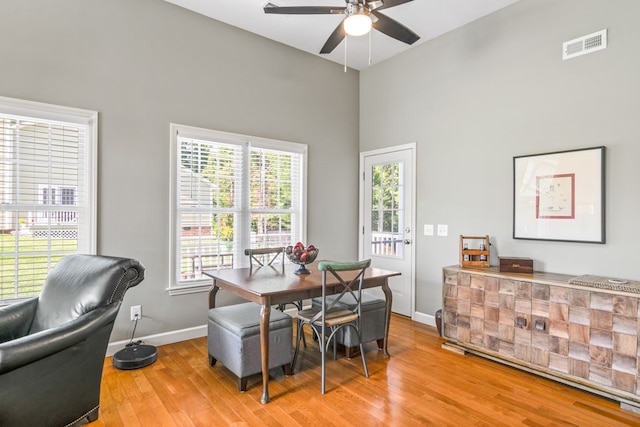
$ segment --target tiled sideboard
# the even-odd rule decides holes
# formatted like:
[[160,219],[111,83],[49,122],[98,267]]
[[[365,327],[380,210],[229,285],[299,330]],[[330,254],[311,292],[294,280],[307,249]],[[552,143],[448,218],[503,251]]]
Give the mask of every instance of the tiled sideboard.
[[573,285],[568,282],[574,276],[537,272],[530,274],[500,273],[496,267],[475,269],[453,266],[444,268],[442,332],[447,341],[443,346],[480,355],[617,400],[621,406],[636,412],[640,411],[640,389],[638,333],[640,329],[639,302],[640,294]]

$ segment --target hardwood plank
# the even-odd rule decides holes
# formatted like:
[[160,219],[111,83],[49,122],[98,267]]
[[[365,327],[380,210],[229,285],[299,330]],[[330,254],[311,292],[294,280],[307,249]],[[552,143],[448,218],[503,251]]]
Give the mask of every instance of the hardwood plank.
[[359,355],[349,360],[339,353],[338,360],[327,359],[327,394],[320,395],[320,359],[317,344],[307,335],[308,348],[302,350],[296,375],[285,377],[281,369],[271,370],[270,392],[272,400],[268,405],[261,404],[261,374],[249,378],[247,392],[237,392],[237,378],[221,364],[210,367],[207,360],[207,339],[201,338],[159,347],[158,360],[150,366],[135,370],[117,370],[111,364],[111,358],[105,359],[99,419],[91,425],[115,427],[151,426],[184,427],[220,425],[237,427],[252,426],[359,426],[363,425],[516,426],[593,426],[597,425],[618,426],[640,425],[640,415],[621,409],[617,403],[574,388],[472,355],[461,355],[441,348],[443,341],[432,327],[393,315],[389,343],[390,359],[385,359],[374,342],[364,346],[371,378],[365,378]]

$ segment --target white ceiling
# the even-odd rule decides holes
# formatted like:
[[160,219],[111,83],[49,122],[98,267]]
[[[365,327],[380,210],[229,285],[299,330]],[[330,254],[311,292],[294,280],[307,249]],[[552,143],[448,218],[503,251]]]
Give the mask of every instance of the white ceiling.
[[[341,42],[330,54],[320,55],[319,51],[329,36],[345,16],[341,15],[288,15],[264,14],[263,7],[269,0],[164,0],[166,1],[245,30],[344,65],[345,61],[345,41]],[[385,9],[380,12],[408,27],[422,38],[410,46],[398,41],[375,30],[371,31],[371,65],[378,63],[438,36],[516,2],[517,0],[414,0],[408,3]],[[348,37],[347,43],[346,62],[348,67],[360,70],[369,67],[369,35],[358,37]],[[344,0],[270,0],[279,6],[345,6]]]

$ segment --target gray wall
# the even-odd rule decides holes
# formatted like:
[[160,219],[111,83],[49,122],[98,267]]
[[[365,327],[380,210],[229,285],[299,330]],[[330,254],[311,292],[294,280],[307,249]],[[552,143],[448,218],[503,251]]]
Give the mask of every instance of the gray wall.
[[[449,224],[449,237],[420,237],[417,241],[417,311],[432,315],[441,305],[441,267],[458,263],[459,234],[490,235],[492,243],[492,265],[498,261],[495,255],[533,257],[536,270],[572,274],[598,274],[640,280],[637,246],[640,239],[637,222],[640,209],[640,196],[636,187],[640,179],[640,121],[637,116],[640,96],[640,57],[638,53],[640,3],[636,0],[523,0],[360,73],[360,150],[364,151],[411,142],[417,142],[417,222],[419,231],[424,224]],[[593,244],[514,240],[512,236],[512,165],[514,156],[592,147],[606,145],[606,244]],[[562,62],[562,42],[600,30],[608,28],[609,45],[607,49]]]
[[[638,103],[640,92],[640,58],[637,54],[639,3],[635,0],[525,0],[364,71],[344,73],[341,66],[214,21],[159,0],[22,0],[0,0],[0,95],[99,111],[99,253],[139,258],[148,268],[147,280],[128,293],[112,339],[126,339],[130,333],[128,305],[142,304],[144,317],[135,336],[161,333],[205,324],[206,295],[198,294],[174,297],[168,296],[169,186],[169,122],[309,144],[308,240],[321,248],[323,257],[338,258],[357,255],[357,152],[413,142],[417,142],[417,224],[449,224],[449,237],[420,237],[417,241],[417,311],[432,315],[441,305],[441,267],[458,262],[458,234],[490,234],[495,264],[496,254],[533,257],[537,269],[578,275],[592,273],[640,280],[634,249],[639,239],[636,223],[640,201],[635,185],[640,179],[640,169],[634,164],[640,157]],[[607,241],[605,245],[512,240],[512,156],[596,146],[607,146]],[[606,50],[562,62],[561,42],[608,27],[610,44]]]
[[[169,281],[169,123],[175,123],[309,144],[308,240],[320,248],[324,257],[343,258],[357,256],[357,171],[352,167],[358,163],[358,72],[350,71],[345,74],[341,66],[204,17],[160,0],[20,0],[0,0],[0,95],[99,111],[99,253],[138,258],[147,268],[147,279],[128,293],[111,339],[115,341],[130,337],[129,305],[142,304],[143,317],[135,336],[145,336],[206,324],[206,293],[170,297],[166,291]],[[341,205],[340,213],[332,208]]]

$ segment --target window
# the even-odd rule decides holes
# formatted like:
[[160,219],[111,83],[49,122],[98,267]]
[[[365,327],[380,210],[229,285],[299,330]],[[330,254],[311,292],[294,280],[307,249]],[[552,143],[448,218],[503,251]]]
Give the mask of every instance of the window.
[[248,261],[243,249],[288,245],[305,239],[305,201],[303,189],[306,181],[306,145],[233,134],[172,124],[171,129],[172,240],[171,245],[171,293],[176,294],[209,289],[211,280],[202,274],[202,270],[248,266]]
[[38,294],[50,270],[62,256],[74,253],[96,253],[96,211],[95,206],[97,126],[97,112],[87,111],[0,97],[0,302],[14,301]]

